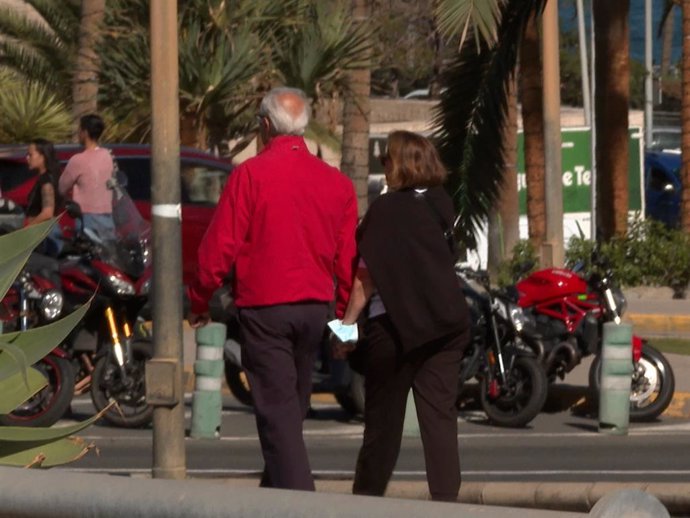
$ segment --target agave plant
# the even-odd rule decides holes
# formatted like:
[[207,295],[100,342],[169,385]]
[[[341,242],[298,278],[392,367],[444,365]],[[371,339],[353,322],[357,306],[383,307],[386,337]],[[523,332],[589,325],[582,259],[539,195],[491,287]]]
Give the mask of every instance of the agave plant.
[[[43,374],[31,366],[57,346],[83,317],[88,308],[86,304],[68,316],[51,324],[26,331],[0,334],[0,414],[8,414],[47,385],[47,381]],[[92,447],[82,439],[71,436],[93,423],[101,415],[95,415],[91,419],[71,426],[50,428],[0,427],[0,465],[35,467],[50,467],[79,459]],[[0,298],[4,297],[7,291],[25,264],[33,248],[47,236],[56,219],[0,236]]]
[[38,136],[51,140],[58,141],[65,138],[69,135],[71,126],[71,116],[67,107],[47,86],[33,81],[27,82],[20,81],[16,75],[5,72],[0,74],[0,113],[4,114],[0,120],[0,142],[7,143],[27,142]]

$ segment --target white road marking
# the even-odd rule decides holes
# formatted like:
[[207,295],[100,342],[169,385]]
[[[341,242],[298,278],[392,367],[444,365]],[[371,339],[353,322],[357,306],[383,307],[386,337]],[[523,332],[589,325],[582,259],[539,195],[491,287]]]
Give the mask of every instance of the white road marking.
[[[600,475],[609,475],[613,476],[620,475],[636,476],[645,475],[662,475],[685,476],[690,475],[690,470],[493,470],[463,470],[463,475],[468,477],[477,476],[544,476],[567,475],[583,476]],[[214,469],[201,469],[187,468],[187,474],[206,475],[257,476],[261,474],[261,470],[251,470],[218,468]],[[152,472],[150,468],[53,468],[66,471],[89,473],[112,473],[143,474]],[[323,477],[341,478],[354,476],[354,470],[313,470],[312,473],[316,478]],[[427,473],[423,470],[402,470],[394,471],[393,476],[402,477],[425,477]]]

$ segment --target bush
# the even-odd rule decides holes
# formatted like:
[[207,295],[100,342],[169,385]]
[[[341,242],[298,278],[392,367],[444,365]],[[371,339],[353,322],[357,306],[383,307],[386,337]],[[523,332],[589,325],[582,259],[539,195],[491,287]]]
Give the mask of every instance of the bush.
[[519,240],[513,248],[511,258],[504,261],[499,265],[497,283],[500,286],[506,286],[514,284],[520,279],[524,277],[536,269],[539,264],[539,259],[532,243],[528,240]]
[[[687,287],[690,282],[690,237],[682,231],[668,228],[658,221],[637,219],[631,225],[626,235],[612,240],[601,245],[600,253],[608,259],[615,278],[621,286],[663,286],[673,288],[675,298],[684,298]],[[566,253],[566,263],[571,267],[578,262],[584,262],[586,272],[591,269],[591,255],[595,246],[593,241],[574,237],[569,241]]]

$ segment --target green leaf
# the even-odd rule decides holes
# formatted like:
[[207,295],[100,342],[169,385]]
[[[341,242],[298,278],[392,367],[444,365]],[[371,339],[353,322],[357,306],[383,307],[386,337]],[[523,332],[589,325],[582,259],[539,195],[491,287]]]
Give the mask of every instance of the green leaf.
[[[28,389],[28,383],[27,374],[28,365],[26,360],[26,356],[22,350],[11,344],[5,343],[0,342],[0,352],[4,352],[8,355],[14,360],[18,367],[21,375],[26,386]],[[0,393],[4,393],[1,390]]]
[[43,443],[60,439],[77,433],[89,426],[101,418],[105,411],[111,407],[109,405],[106,409],[84,421],[66,426],[54,426],[49,428],[29,427],[0,427],[0,455],[6,443]]
[[49,383],[43,373],[36,369],[29,367],[29,369],[21,373],[16,373],[7,378],[0,380],[0,394],[2,394],[2,398],[0,398],[0,415],[11,413],[19,406],[46,386]]
[[0,442],[0,465],[23,467],[39,467],[46,468],[65,464],[76,461],[85,455],[92,446],[86,443],[84,439],[77,437],[67,437],[57,440],[41,443]]
[[[20,348],[26,356],[28,365],[36,363],[64,340],[87,312],[91,302],[91,300],[69,315],[55,322],[36,328],[2,335],[3,341],[14,345]],[[0,352],[0,380],[17,373],[19,368],[9,355]]]
[[45,222],[29,226],[13,232],[0,236],[0,299],[4,298],[8,290],[21,271],[33,250],[42,241],[47,237],[52,227],[56,222],[58,218],[53,218]]

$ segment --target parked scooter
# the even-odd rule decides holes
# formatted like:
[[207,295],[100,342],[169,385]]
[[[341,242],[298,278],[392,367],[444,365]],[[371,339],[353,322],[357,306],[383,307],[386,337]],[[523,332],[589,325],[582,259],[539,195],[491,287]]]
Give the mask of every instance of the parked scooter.
[[[333,393],[336,399],[345,410],[353,414],[362,414],[364,407],[364,380],[361,375],[352,371],[345,360],[336,360],[332,358],[328,331],[324,328],[324,334],[312,372],[312,393]],[[252,406],[251,390],[241,364],[242,352],[237,313],[228,286],[217,291],[210,303],[210,311],[212,320],[223,323],[227,325],[227,337],[224,349],[225,375],[227,385],[234,397],[244,405]]]
[[[626,307],[625,297],[615,282],[612,271],[605,257],[595,251],[592,257],[592,270],[585,275],[579,267],[572,270],[553,268],[537,271],[517,283],[516,288],[519,293],[518,304],[526,314],[531,315],[533,324],[523,331],[526,340],[538,351],[550,382],[558,378],[562,379],[587,355],[596,355],[589,372],[589,386],[598,392],[600,384],[602,328],[605,322],[620,322]],[[630,401],[630,419],[636,421],[647,421],[655,419],[668,407],[673,396],[675,383],[673,371],[667,359],[645,340],[633,334],[632,345],[633,374]]]

